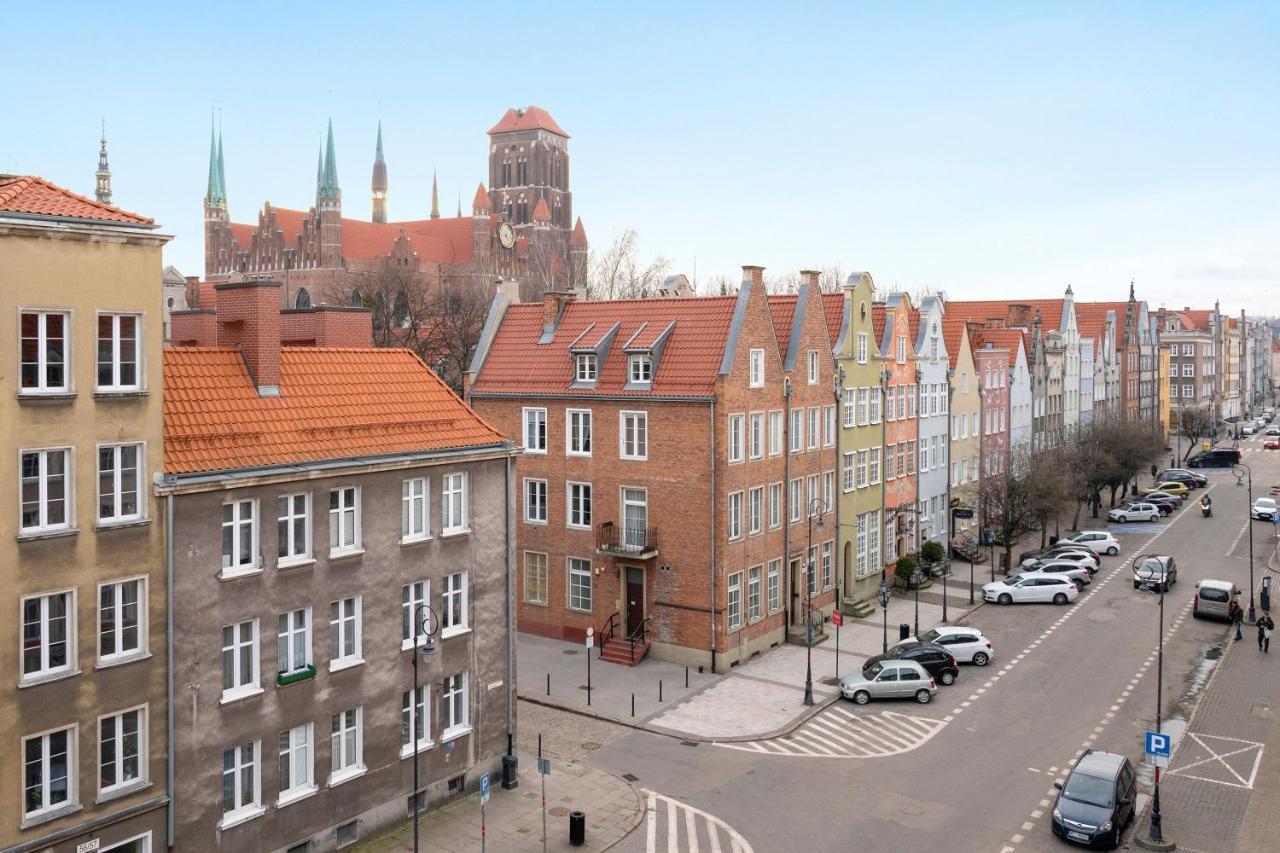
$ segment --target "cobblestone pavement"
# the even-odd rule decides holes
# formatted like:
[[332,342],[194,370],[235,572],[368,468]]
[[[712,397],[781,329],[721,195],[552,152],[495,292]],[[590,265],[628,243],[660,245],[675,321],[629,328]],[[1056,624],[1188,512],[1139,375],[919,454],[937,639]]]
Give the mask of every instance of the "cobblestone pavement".
[[[585,766],[582,759],[628,732],[624,727],[524,702],[519,705],[520,759],[520,787],[506,792],[495,783],[486,810],[487,849],[500,853],[540,853],[542,849],[542,815],[536,757],[537,735],[543,733],[543,755],[551,759],[551,772],[547,780],[547,851],[604,851],[640,825],[646,809],[646,797],[625,778]],[[431,812],[420,819],[420,848],[435,853],[472,853],[481,849],[481,811],[478,793]],[[395,853],[412,850],[412,821],[355,848],[362,853]],[[575,809],[586,812],[586,845],[571,848],[568,843],[568,814]]]

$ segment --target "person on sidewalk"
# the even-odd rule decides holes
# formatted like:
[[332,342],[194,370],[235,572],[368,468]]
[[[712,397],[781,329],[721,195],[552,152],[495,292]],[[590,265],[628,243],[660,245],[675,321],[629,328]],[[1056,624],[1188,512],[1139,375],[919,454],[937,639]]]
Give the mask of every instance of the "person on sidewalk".
[[1270,616],[1265,616],[1257,621],[1259,649],[1269,654],[1269,647],[1271,636],[1275,626],[1273,621]]
[[1235,629],[1235,640],[1238,641],[1242,639],[1243,610],[1238,606],[1232,610],[1231,619]]

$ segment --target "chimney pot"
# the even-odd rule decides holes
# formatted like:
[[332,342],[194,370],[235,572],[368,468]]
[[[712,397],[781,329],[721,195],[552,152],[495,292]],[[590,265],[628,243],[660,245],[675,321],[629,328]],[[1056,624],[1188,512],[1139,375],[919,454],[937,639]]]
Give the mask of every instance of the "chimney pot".
[[281,331],[280,298],[281,283],[277,281],[257,279],[240,282],[221,283],[214,286],[216,305],[218,346],[239,347],[260,396],[278,396],[281,372],[280,363]]
[[816,290],[820,289],[820,272],[815,270],[801,270],[800,273],[802,279],[814,289]]
[[742,268],[745,282],[749,280],[753,287],[758,287],[763,288],[763,275],[764,267],[755,265],[744,265]]
[[553,332],[557,326],[565,308],[569,302],[574,301],[576,297],[574,291],[562,291],[548,290],[543,292],[543,322],[544,332]]

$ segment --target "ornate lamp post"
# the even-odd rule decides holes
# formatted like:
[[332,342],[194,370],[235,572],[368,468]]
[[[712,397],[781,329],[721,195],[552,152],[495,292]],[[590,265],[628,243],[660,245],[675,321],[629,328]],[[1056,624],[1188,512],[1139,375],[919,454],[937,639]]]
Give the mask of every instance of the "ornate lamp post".
[[1249,508],[1247,512],[1249,535],[1249,599],[1248,620],[1249,624],[1256,624],[1256,617],[1254,595],[1254,558],[1252,512],[1253,503],[1252,494],[1251,467],[1244,463],[1238,463],[1232,466],[1232,472],[1236,477],[1238,487],[1244,486],[1247,477],[1248,497]]
[[891,595],[892,589],[888,583],[882,581],[880,586],[877,591],[876,596],[878,601],[882,608],[883,616],[883,645],[882,652],[887,653],[887,609]]
[[914,636],[919,637],[919,588],[924,576],[918,567],[911,572],[910,581],[914,589],[915,596],[914,608],[915,606],[914,619]]
[[812,533],[815,516],[819,528],[823,528],[823,517],[829,509],[822,498],[814,498],[810,501],[807,523],[807,547],[806,558],[807,562],[806,615],[806,674],[803,704],[809,706],[814,704],[812,676],[812,652],[813,634],[812,601],[815,584],[815,562],[812,544]]
[[[434,610],[427,604],[418,604],[415,609],[414,620],[416,631],[412,662],[413,672],[413,692],[411,696],[411,702],[413,726],[410,734],[414,758],[413,765],[414,809],[413,832],[413,853],[419,852],[419,816],[421,801],[419,777],[419,728],[426,725],[426,714],[420,714],[418,708],[419,684],[419,658],[433,655],[435,651],[434,638],[439,628],[439,620]],[[424,738],[427,733],[423,731]]]

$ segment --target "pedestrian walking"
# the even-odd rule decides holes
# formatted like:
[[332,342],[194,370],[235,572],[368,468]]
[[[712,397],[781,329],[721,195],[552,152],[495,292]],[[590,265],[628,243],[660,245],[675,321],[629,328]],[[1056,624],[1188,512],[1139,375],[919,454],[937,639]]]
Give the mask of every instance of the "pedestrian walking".
[[1235,640],[1238,641],[1242,639],[1242,631],[1243,613],[1242,609],[1238,606],[1232,610],[1231,619],[1235,629]]
[[1273,621],[1270,616],[1265,616],[1258,621],[1259,633],[1259,646],[1265,653],[1269,653],[1269,647],[1271,636],[1275,626]]

